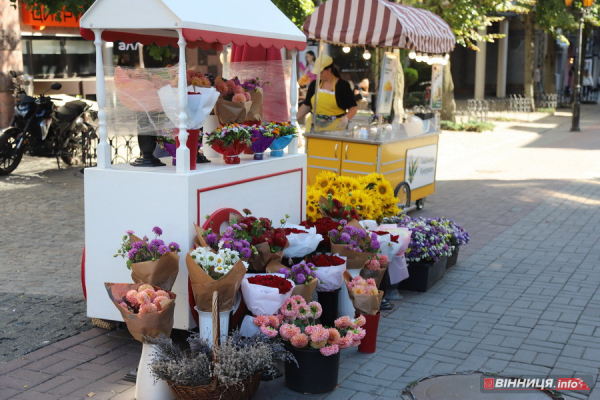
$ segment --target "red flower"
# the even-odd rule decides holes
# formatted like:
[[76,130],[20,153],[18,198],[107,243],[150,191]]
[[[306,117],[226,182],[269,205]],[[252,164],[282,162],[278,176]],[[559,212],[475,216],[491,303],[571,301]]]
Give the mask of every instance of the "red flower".
[[286,279],[273,275],[259,275],[252,277],[248,278],[248,282],[252,284],[262,285],[263,286],[277,288],[280,294],[284,294],[288,292],[292,289],[292,284]]
[[380,236],[383,235],[390,234],[391,240],[392,242],[397,243],[398,243],[399,237],[399,235],[391,235],[390,232],[384,231],[370,231],[374,233],[375,233]]
[[320,254],[312,257],[307,260],[307,263],[312,263],[316,266],[321,267],[325,267],[341,265],[345,262],[342,258],[335,256],[331,256],[324,254]]
[[287,242],[287,237],[286,239],[285,233],[276,233],[274,237],[273,242],[275,246],[283,247],[285,246]]
[[284,231],[286,236],[292,234],[307,234],[308,232],[294,228],[284,228]]

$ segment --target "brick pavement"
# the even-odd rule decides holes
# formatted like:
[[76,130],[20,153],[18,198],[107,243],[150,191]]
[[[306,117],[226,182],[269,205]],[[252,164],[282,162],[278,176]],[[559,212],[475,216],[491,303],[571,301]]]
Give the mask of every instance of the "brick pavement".
[[[381,319],[377,354],[361,354],[352,349],[343,351],[339,388],[327,395],[301,396],[283,387],[283,379],[262,383],[255,399],[327,398],[331,399],[398,398],[403,387],[410,382],[430,375],[479,369],[508,375],[583,374],[598,376],[600,362],[600,292],[600,231],[597,211],[600,200],[598,121],[592,106],[584,106],[582,114],[582,133],[569,133],[570,119],[566,117],[548,117],[530,124],[504,124],[492,134],[444,133],[441,139],[436,192],[418,214],[453,218],[470,232],[473,241],[461,250],[459,262],[441,281],[426,293],[403,292],[404,298],[396,302],[397,308]],[[132,399],[134,387],[120,378],[137,364],[141,347],[123,331],[105,331],[95,328],[0,365],[0,399],[81,399],[94,392],[93,398]],[[600,399],[600,385],[596,384],[588,398]],[[588,397],[573,394],[571,398],[583,399]]]

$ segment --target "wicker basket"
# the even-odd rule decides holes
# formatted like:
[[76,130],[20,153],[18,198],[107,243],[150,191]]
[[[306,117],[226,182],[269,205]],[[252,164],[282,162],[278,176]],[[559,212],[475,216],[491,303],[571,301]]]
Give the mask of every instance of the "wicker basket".
[[[209,385],[199,386],[181,386],[171,381],[167,381],[170,389],[178,400],[250,400],[260,385],[261,375],[260,373],[252,377],[243,380],[241,384],[228,386],[219,384],[216,377]],[[219,346],[220,334],[219,312],[218,301],[218,293],[214,291],[212,302],[213,348],[214,350]],[[214,360],[216,363],[216,352],[214,352]]]
[[180,386],[170,381],[167,382],[175,397],[179,400],[250,400],[258,388],[260,383],[261,375],[258,374],[253,377],[246,379],[239,385],[226,386],[213,383],[205,386]]

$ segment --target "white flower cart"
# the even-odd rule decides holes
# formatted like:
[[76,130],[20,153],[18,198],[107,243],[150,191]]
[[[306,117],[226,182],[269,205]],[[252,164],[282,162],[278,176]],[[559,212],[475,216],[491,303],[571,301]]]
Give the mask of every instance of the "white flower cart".
[[[133,230],[142,234],[149,233],[154,226],[160,226],[164,232],[163,239],[181,244],[183,256],[191,247],[195,232],[192,223],[203,225],[207,216],[225,208],[239,210],[250,208],[255,214],[277,220],[290,213],[290,222],[299,223],[305,217],[306,155],[297,153],[297,141],[293,141],[286,156],[259,161],[243,160],[239,165],[227,165],[218,158],[191,171],[189,165],[190,151],[183,145],[177,149],[177,165],[152,168],[136,168],[127,164],[111,165],[107,136],[106,91],[102,47],[103,41],[115,41],[168,44],[179,47],[178,99],[180,143],[186,143],[188,135],[186,129],[186,73],[185,46],[207,48],[230,44],[292,49],[293,65],[298,51],[306,47],[306,36],[268,0],[221,0],[217,1],[195,0],[97,0],[80,19],[82,36],[95,42],[96,51],[97,99],[99,107],[99,127],[98,166],[85,171],[85,241],[86,249],[84,283],[87,294],[87,313],[89,317],[118,321],[122,318],[106,294],[103,282],[128,282],[131,278],[123,259],[113,257],[126,230]],[[179,275],[172,290],[178,295],[173,326],[178,329],[189,329],[195,326],[188,301],[189,291],[185,257],[181,257]],[[296,113],[296,72],[292,70],[291,95],[291,117],[294,124]]]

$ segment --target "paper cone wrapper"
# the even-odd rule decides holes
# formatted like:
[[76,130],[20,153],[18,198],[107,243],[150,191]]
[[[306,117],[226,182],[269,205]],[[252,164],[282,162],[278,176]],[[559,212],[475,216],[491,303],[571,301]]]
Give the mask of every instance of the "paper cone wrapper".
[[[317,291],[321,291],[325,292],[340,289],[344,281],[343,278],[343,274],[346,270],[346,262],[338,266],[320,267],[317,266],[317,273],[319,282],[317,286]],[[338,254],[334,254],[345,260],[347,258]]]
[[359,275],[365,279],[369,279],[370,278],[374,279],[378,288],[379,288],[384,275],[388,267],[386,266],[377,270],[370,270],[366,268],[361,269],[361,270]]
[[347,258],[347,269],[362,269],[368,260],[375,257],[375,254],[372,253],[358,252],[346,248],[344,244],[335,244],[331,243],[331,250],[332,254],[338,253],[339,255]]
[[248,278],[243,278],[241,288],[244,301],[249,311],[254,315],[272,315],[276,314],[285,301],[291,296],[295,285],[293,282],[288,279],[292,284],[292,289],[284,294],[280,294],[278,289],[250,283],[248,282]]
[[164,290],[171,290],[178,274],[179,268],[179,255],[174,252],[167,252],[161,256],[158,260],[135,263],[131,265],[131,274],[132,280],[136,283],[144,283],[159,287]]
[[[368,315],[376,315],[379,311],[380,305],[383,298],[384,292],[381,290],[379,290],[377,295],[355,294],[348,288],[348,293],[351,301],[355,309],[359,314]],[[352,276],[346,271],[344,274],[344,278],[346,285],[352,280]]]
[[248,261],[249,262],[249,266],[248,270],[252,272],[265,272],[268,264],[272,261],[279,263],[283,266],[281,263],[282,259],[283,259],[284,251],[273,253],[270,250],[270,246],[266,241],[255,246],[257,250],[258,254],[253,254]]
[[200,227],[194,223],[194,227],[196,232],[196,236],[194,238],[194,245],[197,247],[210,247],[205,240],[203,236],[203,234],[207,231],[201,227]]
[[117,66],[114,72],[114,80],[117,96],[121,103],[133,111],[139,112],[162,111],[162,106],[158,94],[153,82],[147,79],[140,79],[132,78],[126,74],[124,70]]
[[302,296],[305,299],[306,303],[311,303],[313,295],[317,287],[318,279],[314,279],[308,284],[297,285],[293,288],[291,296],[298,295]]
[[[171,333],[174,321],[174,312],[176,295],[168,290],[171,299],[168,304],[163,307],[161,311],[153,313],[139,314],[135,314],[128,311],[119,306],[118,302],[123,300],[129,290],[137,290],[141,284],[109,283],[104,283],[109,296],[121,314],[131,335],[137,340],[144,343],[144,336],[155,338],[163,332],[168,338]],[[153,285],[155,290],[161,289],[160,287]]]
[[221,125],[231,124],[236,123],[243,123],[247,119],[247,115],[252,105],[252,101],[248,101],[244,103],[234,103],[230,101],[225,100],[221,97],[219,97],[215,105],[215,112],[218,118]]
[[247,114],[246,121],[256,121],[261,122],[263,117],[263,88],[258,88],[255,90],[250,91],[251,100],[252,104]]
[[231,310],[233,307],[236,294],[240,288],[241,282],[244,277],[246,270],[242,261],[238,261],[227,274],[217,280],[215,280],[208,275],[201,266],[194,261],[188,252],[186,256],[186,263],[194,297],[195,302],[199,311],[212,312],[212,298],[215,291],[219,293],[218,303],[220,312]]

